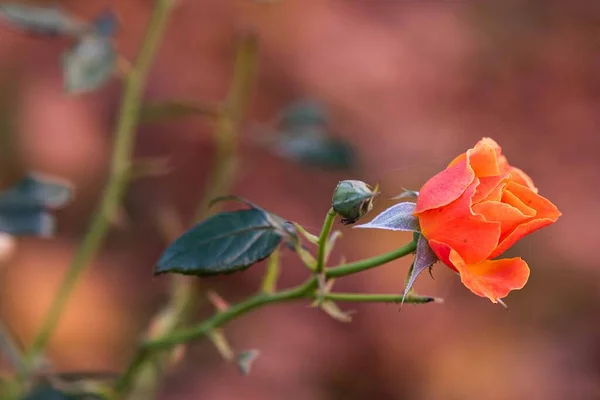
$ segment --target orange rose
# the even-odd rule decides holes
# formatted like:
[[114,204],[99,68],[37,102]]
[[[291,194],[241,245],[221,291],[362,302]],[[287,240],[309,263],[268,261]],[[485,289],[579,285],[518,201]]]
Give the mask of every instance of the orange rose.
[[420,191],[414,213],[419,220],[422,234],[441,261],[458,272],[464,285],[477,295],[488,298],[495,303],[513,290],[520,289],[526,284],[529,276],[529,266],[520,258],[492,260],[502,254],[525,235],[555,222],[561,214],[550,201],[539,195],[530,177],[520,170],[509,165],[498,144],[490,138],[483,138],[477,145],[452,161],[447,168],[427,181]]

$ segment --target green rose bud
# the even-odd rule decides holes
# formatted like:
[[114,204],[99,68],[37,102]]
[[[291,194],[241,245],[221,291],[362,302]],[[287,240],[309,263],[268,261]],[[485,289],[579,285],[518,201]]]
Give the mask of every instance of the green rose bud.
[[365,215],[372,209],[374,198],[378,195],[377,191],[378,187],[373,188],[362,181],[352,180],[347,180],[339,182],[334,192],[332,202],[332,207],[337,214],[342,217],[341,223],[346,224],[352,224],[356,222]]

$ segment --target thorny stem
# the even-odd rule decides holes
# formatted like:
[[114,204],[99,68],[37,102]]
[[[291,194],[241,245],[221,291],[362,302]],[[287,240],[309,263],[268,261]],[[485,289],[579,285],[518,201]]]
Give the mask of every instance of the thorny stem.
[[[239,38],[231,87],[222,105],[215,114],[216,120],[214,132],[215,153],[203,197],[197,209],[195,219],[199,221],[210,215],[209,205],[211,200],[230,191],[235,179],[238,161],[237,152],[238,135],[245,112],[249,104],[257,70],[257,59],[258,55],[257,38],[251,34],[244,34]],[[152,332],[151,337],[167,336],[186,325],[201,296],[201,289],[196,280],[188,277],[176,276],[173,281],[170,304],[166,307],[163,319],[168,318],[168,323],[164,323]],[[167,355],[156,361],[153,354],[139,348],[127,370],[135,370],[124,379],[120,379],[116,386],[115,390],[120,396],[130,392],[132,398],[148,399],[152,397],[160,380],[159,376],[164,368],[158,368],[171,358]],[[178,294],[185,293],[185,297]]]
[[[163,34],[173,0],[156,0],[153,14],[137,60],[125,78],[122,104],[116,129],[109,177],[104,193],[94,217],[80,247],[77,252],[46,318],[27,355],[27,360],[32,363],[42,354],[57,325],[69,297],[86,267],[98,251],[107,232],[110,218],[116,212],[128,184],[136,128],[139,121],[142,96],[148,74],[157,49]],[[314,274],[303,283],[295,287],[277,292],[271,278],[267,279],[261,292],[214,315],[195,327],[175,331],[187,319],[187,312],[176,313],[168,318],[169,322],[149,339],[142,343],[128,367],[118,379],[110,396],[118,400],[129,393],[142,369],[158,352],[203,336],[211,335],[228,322],[253,310],[271,304],[282,303],[304,298],[313,299],[317,296],[318,274]],[[216,119],[215,138],[216,148],[214,165],[208,180],[204,198],[197,211],[197,218],[202,219],[209,213],[208,206],[211,199],[228,191],[232,185],[237,167],[237,134],[250,97],[250,91],[256,71],[256,38],[251,35],[244,36],[238,49],[232,88],[222,106],[215,114]],[[416,250],[413,242],[386,254],[333,268],[325,268],[326,245],[335,217],[335,212],[330,209],[323,226],[320,237],[316,272],[324,274],[326,278],[335,278],[355,274],[405,256]],[[327,293],[324,299],[333,301],[400,302],[403,296],[393,294]],[[178,310],[188,309],[194,298],[187,295],[174,298]],[[404,299],[405,303],[426,303],[436,300],[430,297],[411,296]],[[174,282],[174,294],[183,287],[190,289],[190,281],[178,280]]]
[[159,349],[167,349],[177,344],[186,342],[192,339],[207,335],[215,329],[223,325],[229,321],[252,310],[271,303],[280,303],[293,300],[304,296],[310,291],[316,287],[317,283],[315,278],[311,278],[304,284],[292,289],[271,294],[260,293],[232,306],[226,310],[215,314],[210,318],[196,327],[178,332],[176,332],[168,336],[143,343],[135,357],[127,369],[116,383],[115,390],[118,394],[126,392],[129,383],[135,375],[140,365],[155,351]]
[[[278,304],[304,298],[316,298],[315,290],[318,286],[317,276],[312,276],[303,283],[293,288],[270,294],[261,292],[239,303],[233,305],[226,310],[215,314],[211,317],[195,327],[177,332],[170,335],[143,343],[136,357],[118,381],[117,386],[117,392],[124,389],[139,366],[147,356],[156,351],[170,348],[178,344],[187,342],[209,334],[213,330],[222,326],[228,322],[253,310],[271,304]],[[400,248],[383,255],[329,269],[325,271],[327,277],[341,277],[354,274],[411,254],[416,249],[412,242]],[[395,302],[401,300],[401,295],[336,294],[331,293],[325,295],[328,300],[350,301]],[[413,296],[405,298],[405,303],[424,303],[436,300],[432,298],[417,296]]]
[[27,354],[28,363],[34,362],[44,351],[57,325],[69,298],[90,261],[97,253],[108,230],[110,220],[117,210],[125,192],[128,181],[134,145],[135,132],[139,118],[140,106],[148,75],[157,50],[163,36],[170,9],[173,4],[173,0],[156,0],[152,17],[135,64],[124,80],[123,97],[116,129],[109,175],[101,201],[84,238],[76,253],[56,296],[52,302],[46,318],[36,336]]

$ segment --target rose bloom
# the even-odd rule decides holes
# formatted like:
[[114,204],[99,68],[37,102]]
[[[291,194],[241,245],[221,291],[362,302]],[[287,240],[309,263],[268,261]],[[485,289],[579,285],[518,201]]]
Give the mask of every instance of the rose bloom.
[[414,213],[418,217],[422,233],[435,253],[442,262],[459,273],[463,284],[475,294],[488,298],[495,303],[508,294],[511,290],[520,289],[526,284],[530,272],[527,263],[520,258],[494,260],[522,238],[532,232],[555,222],[561,214],[555,205],[539,194],[530,177],[519,169],[509,165],[498,144],[490,138],[483,138],[471,149],[454,159],[447,168],[427,181],[420,191]]

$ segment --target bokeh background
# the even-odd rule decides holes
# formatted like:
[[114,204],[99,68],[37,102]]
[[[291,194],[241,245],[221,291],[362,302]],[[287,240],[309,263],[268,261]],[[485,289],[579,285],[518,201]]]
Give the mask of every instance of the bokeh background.
[[[344,309],[357,311],[351,324],[342,324],[302,302],[261,309],[228,325],[225,331],[235,348],[259,348],[262,353],[249,377],[240,376],[234,365],[225,363],[207,340],[194,343],[185,362],[169,375],[159,397],[166,400],[295,399],[547,400],[600,398],[600,219],[598,214],[600,157],[600,2],[589,0],[418,1],[316,0],[249,1],[179,0],[150,78],[147,100],[180,99],[214,103],[225,95],[231,75],[236,31],[250,26],[260,37],[260,73],[248,118],[241,135],[241,166],[234,192],[316,232],[330,204],[332,190],[341,178],[381,182],[383,193],[374,212],[393,204],[389,199],[405,187],[415,189],[484,135],[499,141],[511,163],[530,173],[539,188],[564,214],[556,224],[523,240],[509,252],[524,257],[533,270],[528,286],[506,298],[510,312],[470,293],[450,270],[440,265],[434,269],[435,281],[424,273],[415,284],[420,293],[443,297],[446,303],[416,306],[341,304]],[[3,28],[0,32],[1,120],[17,148],[0,149],[3,180],[11,179],[16,155],[21,166],[69,179],[76,187],[76,202],[58,213],[58,235],[52,239],[19,239],[17,249],[0,270],[0,312],[25,343],[32,338],[80,240],[104,184],[121,88],[117,78],[99,91],[75,97],[63,94],[59,55],[70,43],[63,40],[35,39]],[[138,180],[131,187],[122,216],[74,295],[52,341],[49,356],[62,371],[121,370],[128,361],[141,332],[168,296],[169,278],[152,276],[153,264],[166,245],[156,222],[162,208],[173,207],[188,221],[201,197],[213,150],[210,122],[201,116],[140,127],[138,132],[137,157],[169,157],[173,169],[169,175]],[[332,132],[354,144],[362,166],[351,172],[322,170],[281,159],[255,141],[252,127],[265,123],[291,102],[309,97],[328,108]],[[64,7],[87,20],[111,5],[122,21],[116,40],[119,52],[131,60],[138,47],[153,3],[148,0],[106,1],[60,1]],[[336,225],[345,235],[331,261],[369,257],[394,248],[411,239],[406,234],[387,232],[366,232]],[[402,260],[335,283],[338,290],[400,293],[408,261]],[[258,265],[241,274],[202,280],[231,302],[254,292],[265,266]],[[284,251],[282,285],[293,285],[307,275],[290,251]],[[198,319],[212,312],[209,303],[198,306]]]

